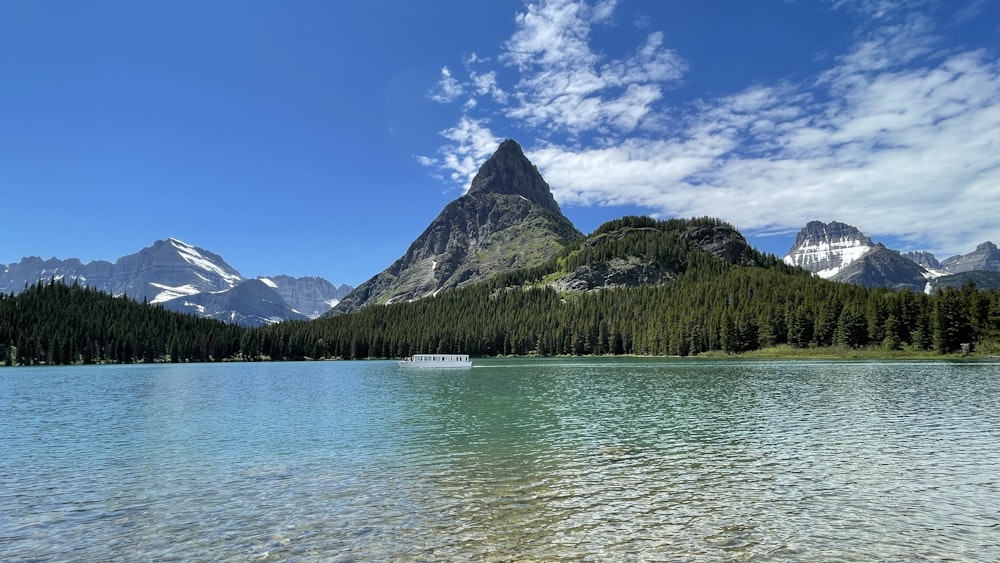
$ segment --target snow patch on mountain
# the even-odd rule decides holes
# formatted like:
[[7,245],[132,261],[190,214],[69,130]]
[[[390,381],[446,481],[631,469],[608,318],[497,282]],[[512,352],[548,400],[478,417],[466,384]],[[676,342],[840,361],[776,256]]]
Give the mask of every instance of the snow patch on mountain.
[[165,302],[180,297],[193,295],[200,292],[200,289],[190,284],[177,287],[173,287],[158,283],[150,282],[150,286],[163,290],[149,302],[153,304]]
[[793,246],[783,259],[786,264],[800,267],[825,279],[831,279],[853,262],[868,254],[875,246],[871,239],[852,226],[836,222],[826,224],[819,221],[811,221],[798,234]]
[[269,276],[258,281],[246,279],[219,255],[171,237],[111,262],[99,260],[84,264],[77,258],[44,260],[36,256],[22,258],[18,263],[0,264],[0,293],[16,294],[27,286],[53,279],[67,283],[77,283],[117,296],[159,305],[167,309],[190,313],[251,326],[291,319],[315,318],[327,311],[354,288],[346,285],[335,286],[325,279],[317,277],[294,278],[286,275]]
[[238,273],[228,271],[219,266],[199,252],[197,248],[177,239],[172,238],[168,238],[168,242],[177,250],[182,259],[193,266],[211,273],[221,278],[231,286],[234,285],[243,279]]
[[794,266],[798,266],[813,272],[821,278],[828,279],[834,276],[852,262],[860,258],[872,250],[873,246],[858,240],[846,239],[831,241],[825,241],[807,245],[797,248],[794,254],[788,254],[783,259],[785,263]]

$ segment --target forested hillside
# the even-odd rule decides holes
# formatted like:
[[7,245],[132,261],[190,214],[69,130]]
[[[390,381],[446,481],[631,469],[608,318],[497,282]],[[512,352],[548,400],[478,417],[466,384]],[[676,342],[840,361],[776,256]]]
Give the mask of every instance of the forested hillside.
[[115,298],[94,289],[52,281],[36,283],[15,296],[0,294],[0,359],[6,365],[93,363],[120,363],[166,361],[216,361],[232,357],[238,353],[240,337],[244,329],[212,320],[166,311],[157,305],[149,305],[126,298]]
[[[887,349],[936,350],[944,354],[958,351],[963,343],[1000,342],[1000,291],[980,292],[972,285],[946,289],[936,295],[868,288],[822,280],[747,247],[734,253],[730,244],[693,235],[726,224],[714,219],[656,221],[628,217],[607,223],[577,245],[567,249],[542,266],[500,274],[485,283],[413,302],[366,308],[350,315],[307,323],[284,323],[251,331],[244,339],[248,355],[292,359],[307,357],[399,357],[422,352],[459,352],[479,356],[518,354],[560,355],[625,354],[688,356],[710,351],[739,353],[782,344],[797,346],[883,347]],[[626,271],[657,272],[661,282],[586,291],[558,291],[552,287],[581,269],[608,271],[624,264]]]
[[960,290],[950,288],[935,296],[879,289],[870,289],[760,268],[731,268],[719,275],[693,274],[663,285],[563,295],[548,287],[499,287],[493,282],[410,303],[367,308],[350,315],[307,323],[291,322],[253,330],[247,336],[251,355],[261,354],[276,358],[331,357],[353,358],[398,357],[421,352],[460,352],[478,356],[505,354],[576,355],[599,354],[692,355],[713,350],[738,353],[776,345],[905,348],[955,353],[962,344],[986,340],[996,342],[1000,336],[1000,291],[980,292],[969,286]]
[[[714,219],[656,221],[646,218],[626,218],[610,222],[539,267],[501,273],[484,282],[408,303],[366,306],[353,313],[310,321],[290,321],[250,330],[54,282],[39,283],[16,296],[0,296],[0,355],[7,365],[113,362],[393,358],[424,352],[468,353],[474,356],[630,354],[690,356],[712,351],[740,353],[773,346],[866,348],[957,353],[965,343],[1000,353],[1000,290],[980,291],[971,283],[959,288],[945,288],[934,295],[863,287],[823,280],[748,247],[733,227]],[[568,280],[583,283],[589,290],[566,290]]]

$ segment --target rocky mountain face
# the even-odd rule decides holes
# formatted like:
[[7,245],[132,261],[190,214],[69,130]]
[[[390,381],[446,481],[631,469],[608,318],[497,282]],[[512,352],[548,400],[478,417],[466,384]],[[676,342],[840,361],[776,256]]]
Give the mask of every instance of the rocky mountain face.
[[973,271],[1000,271],[1000,251],[994,243],[987,241],[977,246],[976,250],[968,254],[953,256],[941,261],[941,266],[947,273],[957,273]]
[[936,258],[932,253],[924,251],[913,251],[902,253],[902,256],[923,267],[929,270],[940,270],[943,268]]
[[343,284],[338,287],[321,277],[303,277],[297,278],[285,275],[268,277],[258,277],[257,279],[275,290],[282,299],[293,309],[309,318],[316,318],[328,311],[353,290],[351,286]]
[[570,270],[563,273],[551,272],[546,276],[555,278],[547,284],[559,291],[584,291],[653,285],[668,282],[683,273],[685,269],[700,260],[720,260],[736,265],[748,266],[761,265],[758,255],[735,228],[723,222],[709,218],[682,220],[657,221],[651,218],[630,216],[606,223],[559,258],[559,262],[567,265]]
[[329,314],[347,313],[373,303],[381,304],[419,299],[441,291],[484,280],[495,273],[542,264],[569,243],[583,236],[563,214],[538,170],[525,156],[516,141],[508,140],[500,144],[495,153],[481,166],[467,193],[447,205],[425,230],[409,247],[404,255],[383,271],[359,286],[342,300]]
[[[246,325],[254,325],[290,319],[314,318],[332,306],[321,307],[323,303],[334,302],[349,291],[349,285],[338,288],[319,278],[294,278],[287,276],[268,277],[269,283],[247,279],[217,254],[169,237],[133,254],[119,258],[114,263],[101,260],[84,264],[78,259],[59,260],[28,257],[0,268],[0,291],[10,294],[18,293],[27,285],[42,281],[55,280],[85,285],[116,296],[124,296],[154,304],[161,303],[168,309],[192,312],[201,316],[221,319]],[[307,312],[298,311],[289,305],[282,293],[298,304],[306,304]]]
[[306,320],[308,317],[289,306],[271,286],[258,279],[245,280],[228,290],[217,292],[203,292],[172,299],[162,303],[165,309],[197,315],[244,326],[260,326],[286,320]]
[[886,287],[896,289],[907,289],[917,292],[928,291],[933,277],[927,269],[904,257],[897,251],[889,249],[880,243],[857,259],[846,264],[834,275],[828,279],[869,287]]
[[966,279],[973,279],[980,288],[994,287],[994,276],[982,275],[958,279],[956,275],[971,272],[1000,272],[1000,251],[990,242],[981,243],[974,252],[949,258],[940,262],[930,252],[910,252],[903,254],[879,244],[875,244],[855,227],[837,222],[826,224],[819,221],[811,221],[800,231],[790,251],[783,259],[788,264],[798,266],[827,279],[871,287],[885,287],[930,292],[936,287],[955,286]]
[[61,260],[54,258],[45,261],[37,257],[23,258],[20,262],[4,266],[0,278],[0,289],[6,293],[18,293],[27,284],[54,279],[70,283],[74,281],[116,296],[126,295],[139,301],[162,302],[180,296],[205,291],[221,291],[232,288],[244,278],[218,255],[171,238],[158,241],[136,253],[122,257],[113,263],[101,260],[83,264],[77,259]]
[[828,224],[818,221],[811,221],[799,232],[792,247],[783,259],[786,264],[800,267],[821,277],[829,279],[833,277],[842,269],[874,248],[875,244],[855,227],[834,221]]

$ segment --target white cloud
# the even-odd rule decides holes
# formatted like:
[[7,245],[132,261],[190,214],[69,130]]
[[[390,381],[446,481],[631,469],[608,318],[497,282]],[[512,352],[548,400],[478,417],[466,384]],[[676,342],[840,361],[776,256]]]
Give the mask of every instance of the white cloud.
[[915,8],[922,4],[926,4],[928,0],[831,0],[831,5],[836,9],[842,9],[860,13],[869,18],[876,20],[884,20],[893,17],[894,15],[909,9]]
[[430,93],[430,97],[434,100],[443,103],[449,103],[464,94],[464,87],[452,75],[448,67],[442,67],[441,72],[441,77],[435,90]]
[[[590,47],[590,26],[612,20],[614,2],[595,7],[567,0],[554,0],[531,5],[517,18],[518,28],[504,45],[499,61],[520,73],[504,98],[496,72],[473,73],[459,88],[470,96],[490,99],[499,105],[495,110],[544,140],[537,148],[521,141],[563,205],[639,205],[663,216],[718,216],[751,233],[795,231],[812,219],[845,221],[876,238],[887,236],[910,241],[944,256],[971,250],[980,241],[999,238],[996,215],[1000,200],[1000,61],[990,52],[942,50],[930,19],[900,15],[897,1],[846,2],[881,24],[864,32],[850,51],[832,59],[830,68],[810,80],[752,85],[742,91],[678,107],[666,107],[662,96],[684,74],[684,61],[665,47],[662,33],[653,31],[631,55],[607,61]],[[449,171],[452,180],[465,186],[498,143],[486,120],[465,115],[443,134],[450,141],[434,164]],[[466,104],[466,112],[483,109]]]
[[687,65],[673,52],[663,48],[663,33],[650,33],[643,44],[631,56],[602,63],[602,57],[590,49],[589,40],[591,25],[608,20],[614,3],[605,3],[592,10],[583,3],[566,0],[528,5],[528,11],[518,16],[520,27],[505,45],[500,59],[524,73],[514,88],[515,105],[506,108],[506,115],[532,126],[574,134],[589,130],[628,132],[637,129],[652,111],[652,103],[660,99],[665,84],[680,78]]
[[443,136],[452,142],[440,158],[433,158],[425,156],[418,157],[418,161],[425,165],[432,166],[450,171],[449,177],[452,182],[468,187],[479,167],[496,149],[502,139],[497,138],[490,132],[486,121],[463,117],[455,126],[442,132]]

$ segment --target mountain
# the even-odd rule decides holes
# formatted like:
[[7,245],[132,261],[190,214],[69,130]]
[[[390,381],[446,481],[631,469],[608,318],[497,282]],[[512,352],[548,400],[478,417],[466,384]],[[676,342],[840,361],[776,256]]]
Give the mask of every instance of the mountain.
[[929,279],[933,277],[928,270],[902,255],[897,251],[889,249],[880,243],[857,259],[846,264],[834,275],[827,279],[869,287],[886,287],[894,289],[907,289],[918,292],[928,291],[930,284]]
[[[984,273],[1000,271],[1000,252],[992,242],[984,242],[969,254],[954,256],[940,262],[930,252],[911,252],[903,253],[887,248],[880,243],[876,244],[855,227],[837,222],[826,224],[819,221],[811,221],[799,232],[791,249],[783,259],[785,263],[800,267],[826,279],[870,287],[908,288],[914,291],[931,292],[938,287],[960,287],[969,278],[982,289],[995,288],[997,277]],[[976,271],[977,275],[961,275]]]
[[994,243],[987,241],[977,246],[976,250],[968,254],[962,255],[956,255],[941,261],[941,267],[949,273],[957,273],[973,271],[1000,271],[1000,251]]
[[45,281],[52,279],[79,283],[116,296],[126,295],[139,301],[162,302],[177,297],[205,291],[221,291],[231,288],[244,279],[239,273],[216,254],[169,237],[133,254],[119,258],[115,263],[99,260],[84,264],[78,259],[61,260],[54,258],[46,260],[36,257],[23,258],[20,262],[5,266],[0,274],[0,292],[16,293],[41,279]]
[[800,267],[826,279],[834,277],[839,271],[852,262],[872,250],[875,246],[871,239],[852,226],[834,221],[828,224],[818,221],[811,221],[798,233],[792,247],[782,260],[787,264]]
[[[293,278],[289,276],[274,276],[269,283],[246,279],[219,255],[173,238],[154,242],[151,246],[111,262],[100,260],[85,264],[74,258],[64,260],[29,257],[0,268],[0,293],[15,294],[38,281],[56,280],[83,285],[116,296],[124,295],[136,300],[165,305],[168,309],[192,312],[204,317],[233,319],[236,323],[253,325],[290,319],[314,318],[331,307],[323,304],[334,302],[349,291],[349,285],[337,288],[322,278]],[[285,299],[305,307],[305,312],[296,311]],[[267,295],[263,294],[258,284],[265,287]],[[255,283],[242,289],[249,280]]]
[[735,265],[750,266],[762,266],[762,258],[734,227],[717,219],[707,218],[659,221],[648,217],[629,216],[605,223],[582,241],[569,247],[549,263],[545,278],[551,280],[547,284],[558,291],[583,291],[656,285],[675,279],[690,268],[709,267],[713,261]]
[[351,312],[370,304],[416,300],[439,292],[484,280],[497,273],[539,265],[554,255],[568,244],[584,237],[561,212],[546,182],[515,141],[506,139],[480,168],[467,193],[448,204],[426,229],[409,247],[404,255],[382,272],[360,285],[331,310],[330,315]]
[[[798,234],[792,247],[783,259],[786,264],[801,267],[825,279],[869,287],[885,287],[923,292],[930,289],[929,281],[938,274],[880,243],[875,243],[854,226],[834,221],[827,224],[820,221],[810,221]],[[929,262],[934,260],[932,256],[920,255],[916,258]]]
[[353,290],[351,286],[343,284],[338,287],[321,277],[301,277],[297,278],[285,275],[256,278],[275,290],[282,299],[294,310],[309,318],[316,318],[328,311]]
[[293,309],[283,300],[275,289],[260,279],[243,280],[232,288],[222,292],[202,292],[173,299],[163,302],[164,309],[189,313],[199,316],[247,326],[260,326],[286,320],[307,320],[307,316]]
[[929,270],[942,270],[942,267],[940,263],[932,253],[924,251],[911,251],[909,252],[902,253],[902,256]]

